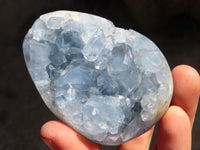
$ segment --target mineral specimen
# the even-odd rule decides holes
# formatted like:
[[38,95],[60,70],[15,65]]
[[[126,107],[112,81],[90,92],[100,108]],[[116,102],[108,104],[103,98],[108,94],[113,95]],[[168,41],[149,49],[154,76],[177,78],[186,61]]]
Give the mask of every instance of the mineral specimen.
[[81,134],[95,142],[106,145],[118,145],[142,134],[158,121],[164,113],[168,107],[171,99],[173,88],[171,73],[166,60],[156,45],[149,39],[134,30],[127,30],[115,27],[112,22],[100,17],[83,13],[68,11],[57,11],[40,16],[35,22],[25,37],[23,45],[23,50],[27,67],[34,83],[46,104],[54,114]]

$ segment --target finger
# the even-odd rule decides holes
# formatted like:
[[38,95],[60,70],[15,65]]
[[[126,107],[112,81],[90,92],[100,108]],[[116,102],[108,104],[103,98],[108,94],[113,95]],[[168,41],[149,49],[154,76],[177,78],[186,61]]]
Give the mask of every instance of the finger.
[[200,77],[197,71],[191,67],[189,66],[184,65],[180,65],[180,66],[175,67],[172,72],[172,74],[174,82],[174,92],[172,100],[171,105],[175,105],[181,107],[188,115],[190,119],[191,125],[193,125],[193,123],[197,107],[200,93]]
[[150,145],[150,143],[154,129],[154,125],[152,128],[143,134],[136,138],[134,138],[134,139],[120,145],[118,149],[119,150],[148,150]]
[[156,144],[154,148],[154,150],[187,150],[191,149],[191,127],[190,120],[188,116],[185,111],[181,108],[177,106],[171,106],[159,122],[158,128],[158,132]]
[[42,138],[47,145],[54,150],[101,150],[100,145],[97,144],[92,142],[81,135],[77,133],[71,128],[65,124],[61,122],[57,121],[50,121],[48,122],[42,126],[41,130],[41,134]]

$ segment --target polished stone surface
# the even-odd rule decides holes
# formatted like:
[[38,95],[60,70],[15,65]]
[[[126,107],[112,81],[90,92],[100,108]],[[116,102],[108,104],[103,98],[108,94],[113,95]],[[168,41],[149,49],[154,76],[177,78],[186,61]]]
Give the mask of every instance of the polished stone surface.
[[29,72],[39,92],[47,105],[53,113],[80,133],[92,140],[98,143],[109,145],[117,145],[127,141],[143,133],[153,125],[164,113],[170,103],[173,87],[171,73],[168,65],[164,57],[156,45],[146,37],[133,30],[125,30],[120,28],[116,28],[111,22],[103,18],[82,13],[66,11],[58,11],[41,16],[34,24],[27,34],[23,44],[24,55]]

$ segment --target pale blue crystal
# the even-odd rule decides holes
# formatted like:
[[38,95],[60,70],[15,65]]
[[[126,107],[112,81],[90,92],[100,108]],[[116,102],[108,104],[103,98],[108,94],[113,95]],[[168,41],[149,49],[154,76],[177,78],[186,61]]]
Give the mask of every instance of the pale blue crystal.
[[150,128],[164,113],[168,107],[171,99],[173,87],[172,79],[169,67],[164,57],[156,45],[149,39],[134,30],[127,30],[115,27],[111,22],[103,18],[83,13],[67,11],[57,11],[40,16],[28,32],[24,40],[23,47],[24,54],[27,67],[34,82],[44,101],[54,114],[81,134],[90,139],[98,143],[108,145],[118,145],[140,135]]
[[115,95],[119,94],[119,85],[117,81],[106,73],[107,72],[102,72],[97,78],[97,84],[99,91],[102,95]]

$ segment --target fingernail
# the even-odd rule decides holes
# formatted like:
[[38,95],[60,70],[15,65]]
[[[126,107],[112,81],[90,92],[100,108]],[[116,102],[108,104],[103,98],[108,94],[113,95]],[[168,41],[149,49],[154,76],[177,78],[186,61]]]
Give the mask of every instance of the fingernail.
[[50,148],[53,150],[59,150],[59,148],[57,146],[52,140],[42,137],[42,139],[48,146]]

